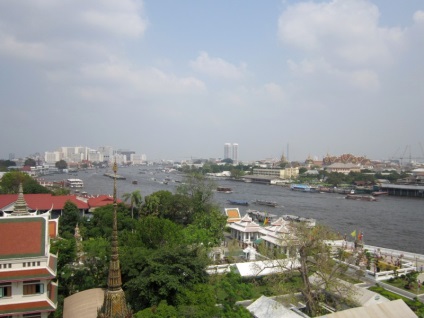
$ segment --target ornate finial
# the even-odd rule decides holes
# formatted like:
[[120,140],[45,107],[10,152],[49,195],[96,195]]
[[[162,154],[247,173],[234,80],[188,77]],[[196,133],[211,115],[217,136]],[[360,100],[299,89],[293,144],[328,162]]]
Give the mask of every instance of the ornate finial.
[[117,169],[116,158],[113,166],[114,178],[114,187],[113,198],[114,202],[112,238],[111,241],[111,255],[108,278],[108,287],[106,291],[103,306],[99,311],[97,317],[114,318],[123,318],[132,317],[132,312],[128,307],[126,303],[125,294],[122,288],[121,274],[120,267],[118,248],[117,212],[117,200],[116,189]]
[[23,193],[23,187],[21,182],[19,185],[19,192],[17,200],[14,205],[14,210],[12,213],[13,216],[23,216],[30,215],[27,204],[24,198]]

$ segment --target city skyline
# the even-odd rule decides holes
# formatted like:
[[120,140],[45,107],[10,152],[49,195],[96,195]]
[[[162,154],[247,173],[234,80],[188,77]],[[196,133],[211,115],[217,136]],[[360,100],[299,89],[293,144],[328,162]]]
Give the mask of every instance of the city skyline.
[[424,3],[419,0],[402,1],[366,0],[319,0],[315,1],[277,0],[262,2],[187,1],[179,2],[140,0],[73,2],[7,0],[0,3],[0,80],[2,93],[0,99],[0,158],[7,159],[10,152],[20,157],[36,152],[52,150],[59,145],[110,145],[143,153],[153,160],[219,157],[225,140],[236,140],[241,146],[237,160],[248,161],[263,158],[280,158],[290,144],[290,160],[302,160],[308,157],[321,158],[328,154],[352,153],[382,160],[403,156],[422,157],[423,134],[424,66],[421,61],[424,54]]

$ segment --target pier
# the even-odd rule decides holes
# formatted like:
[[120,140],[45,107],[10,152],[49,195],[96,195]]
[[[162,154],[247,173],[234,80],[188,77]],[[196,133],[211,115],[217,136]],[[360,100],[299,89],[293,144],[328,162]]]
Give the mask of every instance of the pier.
[[408,185],[392,184],[383,184],[380,186],[380,190],[388,192],[388,195],[407,197],[411,197],[424,198],[424,185],[416,185],[412,184]]

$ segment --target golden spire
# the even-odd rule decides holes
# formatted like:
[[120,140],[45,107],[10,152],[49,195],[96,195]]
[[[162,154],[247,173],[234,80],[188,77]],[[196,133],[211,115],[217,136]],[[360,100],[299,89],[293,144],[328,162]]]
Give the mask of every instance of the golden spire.
[[23,187],[21,182],[19,185],[19,192],[17,200],[14,205],[14,210],[12,213],[13,216],[25,216],[30,215],[27,204],[24,198],[23,193]]
[[113,212],[113,220],[111,257],[110,262],[108,278],[108,287],[105,293],[105,297],[103,305],[98,314],[98,317],[111,318],[123,318],[132,317],[132,313],[127,305],[124,292],[122,289],[121,273],[120,268],[118,249],[117,211],[117,193],[116,189],[117,169],[116,159],[113,166],[114,177],[113,202],[114,211]]

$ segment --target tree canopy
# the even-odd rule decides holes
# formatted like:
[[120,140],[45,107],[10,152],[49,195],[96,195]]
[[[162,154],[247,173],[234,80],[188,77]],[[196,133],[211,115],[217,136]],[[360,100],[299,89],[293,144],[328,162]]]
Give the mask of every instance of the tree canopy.
[[22,183],[23,189],[24,194],[43,193],[50,193],[50,190],[40,185],[37,181],[27,174],[19,171],[12,171],[4,174],[0,181],[0,193],[9,194],[18,193],[19,189],[19,184]]

